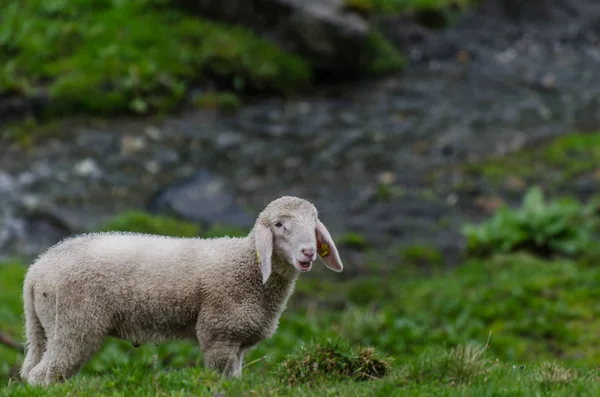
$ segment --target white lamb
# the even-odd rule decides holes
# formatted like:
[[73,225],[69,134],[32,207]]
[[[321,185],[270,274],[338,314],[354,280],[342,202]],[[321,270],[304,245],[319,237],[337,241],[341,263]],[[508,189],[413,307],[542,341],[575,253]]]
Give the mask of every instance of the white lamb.
[[252,230],[246,237],[209,239],[168,237],[125,233],[100,233],[83,235],[68,239],[51,248],[29,267],[24,284],[24,299],[27,351],[20,375],[31,384],[45,385],[72,376],[96,353],[108,335],[128,340],[134,344],[192,338],[199,341],[204,357],[204,364],[229,376],[240,376],[244,353],[259,342],[273,334],[300,272],[308,272],[318,253],[330,269],[340,272],[343,268],[337,249],[326,227],[320,222],[314,205],[300,198],[285,196],[272,202],[260,213]]

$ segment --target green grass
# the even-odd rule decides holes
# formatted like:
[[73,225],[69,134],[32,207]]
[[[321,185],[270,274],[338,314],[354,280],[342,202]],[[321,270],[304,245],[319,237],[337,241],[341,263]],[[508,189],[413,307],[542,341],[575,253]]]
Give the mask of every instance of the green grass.
[[[18,341],[22,341],[22,307],[21,288],[26,268],[21,264],[17,262],[0,263],[0,331]],[[22,359],[22,355],[0,344],[0,380],[10,374],[15,364]]]
[[[258,373],[246,368],[247,373],[239,380],[222,379],[216,373],[197,368],[185,368],[169,371],[158,369],[151,364],[141,365],[131,364],[120,366],[101,376],[78,376],[64,383],[53,385],[46,389],[30,387],[22,383],[15,383],[5,389],[3,396],[10,397],[65,396],[77,396],[84,397],[101,395],[112,396],[201,396],[214,397],[219,395],[236,396],[419,396],[566,396],[597,396],[600,391],[597,369],[566,367],[555,361],[544,361],[530,365],[518,366],[490,359],[482,348],[465,345],[450,349],[431,349],[402,365],[382,378],[373,377],[363,381],[353,381],[350,376],[342,375],[331,378],[312,377],[314,370],[307,371],[305,381],[289,385],[290,375],[276,367],[266,368]],[[303,353],[313,354],[314,350]]]
[[[600,269],[596,262],[569,258],[544,258],[522,253],[467,259],[463,265],[451,271],[438,270],[431,276],[407,272],[405,268],[425,261],[434,266],[440,255],[423,246],[406,251],[384,271],[366,277],[341,281],[337,278],[308,276],[302,277],[273,337],[260,343],[246,358],[243,379],[229,380],[202,368],[202,355],[196,343],[188,341],[134,347],[127,342],[109,338],[98,353],[76,377],[48,389],[32,388],[15,379],[9,381],[10,374],[23,357],[0,345],[0,382],[9,385],[0,392],[4,396],[83,396],[102,395],[181,396],[196,395],[319,396],[390,396],[547,396],[597,395],[600,391],[597,363],[600,359],[600,290]],[[22,328],[21,285],[26,267],[16,263],[2,263],[0,267],[0,330],[20,341]],[[221,227],[203,231],[195,225],[160,216],[132,213],[115,218],[104,230],[126,230],[188,236],[245,233]]]
[[[19,0],[7,0],[0,3],[0,93],[21,96],[43,96],[49,98],[44,114],[54,116],[83,112],[100,115],[109,115],[127,113],[146,114],[172,111],[180,106],[192,86],[210,82],[218,86],[194,98],[194,105],[201,107],[237,108],[241,103],[240,94],[257,93],[289,95],[303,91],[312,83],[313,70],[308,61],[262,39],[248,29],[214,22],[188,15],[165,0],[32,0],[24,3]],[[369,37],[368,50],[364,55],[365,71],[377,74],[403,69],[404,59],[392,45],[376,32]]]
[[[218,385],[231,391],[254,390],[261,395],[306,395],[310,392],[321,393],[364,392],[382,393],[398,389],[398,395],[449,393],[444,395],[478,394],[488,387],[495,387],[499,395],[523,395],[546,387],[536,379],[544,372],[551,373],[551,369],[540,367],[541,362],[559,360],[559,366],[572,368],[578,375],[568,375],[564,385],[553,391],[557,395],[565,395],[578,389],[585,390],[593,386],[587,374],[600,358],[600,344],[596,336],[600,330],[600,293],[597,288],[600,278],[600,268],[580,265],[570,260],[544,260],[525,255],[510,255],[482,261],[470,261],[460,268],[439,276],[409,279],[389,276],[333,283],[318,279],[302,279],[274,337],[261,343],[247,358],[246,377],[240,381],[224,381],[195,365],[201,362],[201,354],[193,342],[180,342],[134,348],[129,343],[110,339],[99,354],[85,367],[81,374],[64,385],[56,386],[49,395],[61,395],[67,391],[83,396],[112,387],[124,394],[154,395],[156,387],[167,395],[185,395],[193,390],[209,395]],[[18,337],[21,311],[19,283],[25,268],[14,264],[0,265],[0,280],[9,280],[10,294],[3,294],[0,328]],[[341,370],[335,371],[340,355],[352,362],[368,345],[386,356],[391,366],[382,379],[363,383],[353,380],[352,364],[340,364]],[[8,368],[17,362],[17,355],[0,347],[5,364],[5,382]],[[19,382],[6,389],[14,396],[34,393]],[[330,350],[315,350],[315,346],[327,346],[327,339],[341,340],[348,345]],[[316,384],[297,381],[307,370],[324,379]],[[332,308],[340,296],[347,305],[341,312]],[[335,357],[327,363],[318,357]],[[311,300],[302,299],[306,293],[312,294]],[[454,388],[446,390],[444,384],[451,384]],[[277,373],[283,364],[286,369]]]
[[201,231],[199,225],[189,222],[176,219],[168,216],[160,215],[151,215],[141,211],[132,211],[116,216],[99,229],[99,231],[122,231],[138,233],[159,234],[170,236],[185,237],[196,237],[200,235]]
[[105,114],[127,111],[144,114],[152,111],[173,109],[182,99],[190,84],[212,78],[235,91],[254,91],[288,93],[298,91],[310,81],[312,71],[305,61],[270,44],[243,28],[228,26],[189,16],[158,0],[32,0],[24,3],[18,0],[8,0],[0,3],[0,91],[29,95],[44,92],[50,96],[51,112],[69,113],[79,110]]
[[[468,164],[464,168],[466,172],[480,175],[496,184],[506,182],[508,178],[520,178],[528,182],[541,179],[554,186],[567,182],[579,176],[598,173],[600,169],[600,133],[595,132],[587,133],[574,133],[557,138],[536,148],[521,151],[505,156],[495,158],[482,162]],[[600,178],[600,174],[596,174],[595,178]]]

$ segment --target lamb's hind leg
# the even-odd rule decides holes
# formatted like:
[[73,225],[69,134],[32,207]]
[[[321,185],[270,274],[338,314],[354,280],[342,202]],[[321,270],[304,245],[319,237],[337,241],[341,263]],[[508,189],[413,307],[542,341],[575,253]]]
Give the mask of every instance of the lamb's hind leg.
[[31,370],[41,361],[47,343],[45,331],[36,312],[34,304],[34,295],[33,288],[27,281],[24,290],[24,306],[25,326],[27,342],[26,349],[26,355],[20,370],[21,379],[27,379]]
[[51,383],[66,379],[74,375],[99,349],[104,339],[104,333],[94,332],[91,330],[83,330],[75,328],[71,328],[63,324],[62,328],[64,331],[55,337],[48,339],[46,348],[41,361],[30,371],[27,381],[33,385],[47,385]]

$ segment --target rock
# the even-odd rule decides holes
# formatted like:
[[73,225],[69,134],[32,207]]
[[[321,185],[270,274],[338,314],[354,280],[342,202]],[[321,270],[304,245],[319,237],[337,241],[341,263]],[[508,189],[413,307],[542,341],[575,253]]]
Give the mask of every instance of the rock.
[[154,141],[159,141],[163,139],[163,134],[161,130],[157,127],[152,125],[146,128],[144,132],[148,138]]
[[146,139],[141,136],[135,136],[127,135],[122,138],[121,143],[121,154],[133,154],[141,151],[146,148],[147,144]]
[[148,207],[150,211],[164,213],[184,219],[209,225],[221,224],[243,228],[250,228],[254,222],[254,218],[248,215],[237,203],[233,195],[229,193],[224,181],[216,177],[207,170],[201,170],[191,177],[177,182],[167,187],[152,199]]
[[9,192],[15,188],[15,184],[16,184],[15,180],[11,175],[4,171],[0,169],[0,192]]
[[319,69],[333,71],[355,71],[360,69],[361,54],[368,50],[369,25],[361,16],[344,8],[343,1],[337,0],[226,0],[218,2],[211,0],[172,0],[179,6],[198,15],[248,27],[269,40],[288,50],[303,56]]
[[74,170],[75,174],[84,177],[99,178],[102,176],[102,172],[95,160],[88,158],[80,162],[75,165]]

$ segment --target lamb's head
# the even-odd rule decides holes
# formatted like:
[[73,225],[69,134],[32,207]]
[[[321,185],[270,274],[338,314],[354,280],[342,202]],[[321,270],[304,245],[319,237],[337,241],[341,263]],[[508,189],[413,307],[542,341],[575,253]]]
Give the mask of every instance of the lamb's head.
[[[308,272],[319,254],[327,267],[337,272],[342,272],[343,266],[336,247],[327,229],[319,219],[317,210],[313,204],[301,198],[285,196],[270,203],[261,213],[258,217],[253,231],[255,239],[256,251],[263,278],[263,283],[266,283],[274,266],[283,273]],[[287,268],[278,269],[278,265]]]

